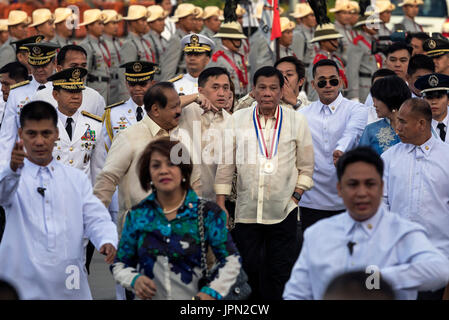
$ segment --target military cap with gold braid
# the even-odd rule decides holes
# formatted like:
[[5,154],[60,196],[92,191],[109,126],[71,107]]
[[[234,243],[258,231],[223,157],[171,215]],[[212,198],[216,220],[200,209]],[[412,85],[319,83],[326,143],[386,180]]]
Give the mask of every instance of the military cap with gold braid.
[[449,40],[445,39],[433,37],[432,38],[425,40],[423,44],[423,49],[426,53],[426,55],[432,58],[436,58],[449,53]]
[[33,36],[12,42],[10,43],[16,45],[16,54],[20,51],[22,50],[29,51],[29,49],[23,45],[33,43],[40,43],[44,38],[44,36],[42,35],[35,35]]
[[211,52],[214,50],[215,44],[212,40],[205,36],[200,34],[191,34],[184,36],[181,40],[181,48],[182,46],[184,52],[186,53],[195,52],[200,53]]
[[159,70],[158,65],[150,62],[144,61],[133,61],[127,63],[120,66],[120,68],[125,68],[125,77],[126,81],[133,82],[140,82],[147,81],[152,79],[154,74]]
[[53,88],[60,88],[69,91],[79,91],[85,89],[83,78],[87,75],[88,71],[83,68],[76,67],[72,68],[65,69],[61,71],[50,76],[47,80],[53,82]]
[[57,49],[60,47],[56,44],[45,42],[41,42],[39,43],[24,44],[24,47],[28,48],[30,53],[28,57],[28,63],[32,66],[42,66],[48,64],[57,53]]

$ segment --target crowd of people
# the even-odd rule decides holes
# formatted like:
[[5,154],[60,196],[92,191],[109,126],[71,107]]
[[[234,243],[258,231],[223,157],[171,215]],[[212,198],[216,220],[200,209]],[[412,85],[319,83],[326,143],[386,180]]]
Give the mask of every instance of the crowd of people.
[[[0,81],[1,85],[0,128],[0,297],[27,299],[93,299],[87,279],[94,250],[104,255],[116,284],[116,299],[217,300],[228,298],[244,271],[251,291],[249,300],[348,299],[448,299],[449,293],[449,164],[447,139],[449,92],[449,40],[440,34],[427,34],[414,20],[422,0],[404,0],[400,5],[405,15],[399,31],[391,32],[386,26],[395,7],[389,0],[379,0],[368,8],[354,1],[337,0],[333,9],[335,24],[327,17],[325,0],[297,4],[292,14],[280,18],[281,37],[271,45],[264,28],[251,26],[251,14],[263,25],[262,14],[274,8],[252,4],[202,8],[184,2],[173,8],[169,0],[157,0],[155,6],[129,5],[126,17],[113,10],[87,9],[80,24],[87,32],[85,39],[72,38],[74,14],[70,8],[36,9],[30,18],[24,11],[12,10],[5,21],[0,20]],[[124,40],[117,37],[118,23],[125,19],[128,33]],[[371,288],[366,280],[369,276],[379,277]],[[204,282],[207,267],[216,271]]]

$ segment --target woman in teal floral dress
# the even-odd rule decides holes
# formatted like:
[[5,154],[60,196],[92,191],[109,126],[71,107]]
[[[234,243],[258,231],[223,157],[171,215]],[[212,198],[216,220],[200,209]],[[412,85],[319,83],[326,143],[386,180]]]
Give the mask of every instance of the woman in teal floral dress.
[[[198,227],[198,198],[195,192],[191,189],[189,181],[192,170],[192,166],[185,147],[180,142],[172,141],[168,138],[161,138],[150,143],[143,153],[138,167],[140,183],[145,190],[153,189],[152,193],[127,214],[115,261],[111,268],[115,280],[128,290],[132,290],[139,299],[190,300],[194,298],[204,300],[220,299],[227,295],[236,280],[241,268],[241,260],[237,249],[226,227],[227,218],[225,212],[212,202],[206,202],[203,213],[206,243],[211,247],[219,266],[215,278],[208,284],[199,289],[198,282],[203,275],[201,267],[201,245]],[[175,164],[180,158],[186,163]]]
[[400,142],[399,138],[395,132],[396,118],[396,114],[403,102],[411,97],[411,92],[405,81],[397,76],[389,76],[376,80],[370,90],[378,117],[382,119],[368,125],[365,129],[359,143],[360,146],[369,146],[375,150],[378,154],[381,154],[392,146]]

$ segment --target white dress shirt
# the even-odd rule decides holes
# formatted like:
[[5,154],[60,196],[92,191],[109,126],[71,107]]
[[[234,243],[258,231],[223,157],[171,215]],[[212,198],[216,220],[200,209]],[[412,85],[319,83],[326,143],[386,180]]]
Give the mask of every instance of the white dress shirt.
[[[449,115],[448,117],[449,111],[449,107],[448,109],[448,113],[441,123],[443,123],[445,126],[446,137],[445,140],[446,143],[449,143],[448,127],[449,125]],[[432,127],[437,137],[440,138],[440,129],[438,128],[437,127],[440,122],[436,121],[437,120],[432,119]]]
[[[0,132],[0,150],[3,150],[0,154],[0,166],[4,165],[8,165],[12,149],[17,139],[18,133],[18,129],[20,126],[20,113],[23,106],[32,101],[32,98],[36,93],[40,84],[34,78],[27,84],[13,89],[11,90],[6,104],[4,116]],[[52,84],[47,82],[46,86],[50,85],[52,88]]]
[[319,100],[299,110],[306,117],[312,134],[315,163],[313,176],[314,188],[304,193],[300,203],[301,206],[314,209],[335,211],[344,209],[343,200],[338,196],[336,187],[337,181],[336,170],[333,161],[333,151],[338,150],[345,152],[350,150],[357,145],[365,127],[367,122],[367,110],[362,104],[351,101],[343,97],[341,92],[335,101],[326,106]]
[[[8,165],[0,168],[0,203],[5,209],[7,222],[0,248],[0,277],[11,283],[18,291],[21,299],[92,299],[84,263],[83,237],[89,238],[98,250],[106,243],[110,243],[116,247],[118,242],[116,228],[103,204],[93,195],[91,183],[83,172],[63,165],[54,160],[46,167],[40,167],[25,159],[23,168],[13,172]],[[38,187],[46,188],[42,196],[37,190]]]
[[[83,110],[93,114],[101,117],[103,115],[106,104],[104,98],[95,90],[91,88],[86,86],[82,93],[82,102],[81,106],[79,110],[81,111]],[[52,90],[53,92],[53,85],[45,87],[47,88],[38,91],[32,98],[33,101],[37,100],[41,100],[47,102],[51,104],[57,109],[57,101],[53,97]]]
[[384,201],[392,211],[397,212],[405,218],[418,223],[426,229],[433,244],[449,258],[449,146],[436,137],[432,137],[421,146],[400,143],[392,147],[381,155],[385,163],[384,176]]
[[[391,284],[396,295],[396,299],[416,299],[418,291],[425,291],[438,289],[444,286],[449,280],[449,262],[440,251],[435,248],[429,240],[425,230],[420,226],[405,219],[381,206],[375,215],[366,221],[360,222],[353,220],[348,212],[317,222],[305,231],[302,251],[291,272],[291,276],[284,289],[283,298],[287,300],[322,299],[328,284],[337,276],[343,273],[353,271],[366,271],[368,266],[376,266],[385,280]],[[355,242],[352,255],[349,250],[348,242]]]

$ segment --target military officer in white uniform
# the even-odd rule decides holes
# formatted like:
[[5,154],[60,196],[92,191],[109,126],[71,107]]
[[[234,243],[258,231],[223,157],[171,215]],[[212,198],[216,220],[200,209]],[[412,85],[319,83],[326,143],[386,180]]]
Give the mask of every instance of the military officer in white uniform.
[[115,136],[128,127],[134,124],[142,119],[145,113],[143,105],[143,99],[146,92],[153,84],[154,75],[157,69],[157,65],[146,61],[133,61],[120,66],[121,68],[125,68],[125,72],[126,86],[129,93],[130,97],[127,101],[123,101],[107,106],[103,118],[103,132],[106,150],[109,151],[113,140]]
[[[57,62],[56,71],[58,72],[64,69],[76,67],[87,68],[87,54],[84,48],[77,45],[71,44],[60,49],[57,56]],[[104,98],[95,90],[85,85],[85,89],[82,92],[83,97],[80,109],[101,117],[103,116],[104,110],[106,104]],[[46,101],[51,104],[57,109],[57,103],[52,94],[53,89],[51,85],[45,88],[36,92],[32,99],[33,101],[38,100]]]
[[47,78],[53,74],[56,65],[55,58],[58,45],[51,43],[34,43],[23,45],[29,49],[30,53],[28,57],[28,62],[31,66],[33,76],[31,81],[28,80],[17,86],[11,90],[6,104],[4,117],[0,131],[0,150],[3,150],[0,154],[0,166],[4,161],[9,162],[9,158],[13,147],[17,137],[18,129],[20,126],[19,116],[22,108],[26,103],[30,102],[38,90],[42,90],[48,86],[52,87],[52,84],[47,82]]
[[215,45],[214,41],[201,34],[190,34],[182,38],[181,43],[185,57],[187,72],[168,81],[174,84],[175,88],[179,95],[186,95],[198,93],[198,78],[201,72],[203,71],[210,60],[211,55],[214,49]]
[[101,117],[80,110],[83,96],[81,92],[85,89],[83,79],[87,75],[87,70],[82,68],[67,68],[49,77],[49,81],[53,81],[53,96],[57,102],[58,121],[59,137],[56,141],[53,155],[56,160],[66,165],[80,169],[85,172],[94,185],[96,175],[100,172],[105,161],[106,156],[102,131],[102,121]]

